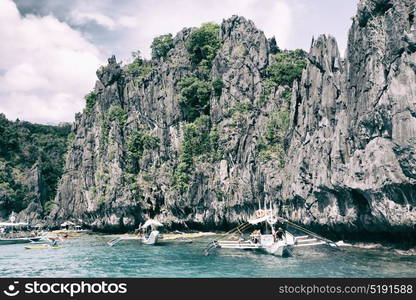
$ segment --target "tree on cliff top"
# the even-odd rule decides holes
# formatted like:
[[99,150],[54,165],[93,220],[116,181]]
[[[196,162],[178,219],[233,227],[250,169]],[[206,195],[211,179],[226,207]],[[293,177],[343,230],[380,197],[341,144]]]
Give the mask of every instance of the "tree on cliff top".
[[201,115],[209,113],[209,98],[210,100],[212,86],[210,82],[201,80],[192,74],[191,76],[186,77],[178,83],[180,90],[180,101],[182,110],[184,117],[187,121],[191,122]]
[[306,58],[307,58],[307,54],[304,50],[299,49],[295,50],[286,50],[282,52],[278,52],[274,57],[274,62],[267,67],[268,78],[273,84],[278,85],[287,85],[292,87],[294,80],[300,80],[302,75],[302,71],[306,68],[307,63]]
[[218,50],[221,46],[221,40],[219,36],[220,28],[218,24],[206,23],[192,33],[187,42],[186,47],[191,57],[191,61],[197,65],[208,68],[210,68],[213,60]]
[[174,46],[172,35],[172,34],[168,33],[170,34],[161,35],[157,37],[155,37],[151,45],[152,59],[166,58],[167,54]]

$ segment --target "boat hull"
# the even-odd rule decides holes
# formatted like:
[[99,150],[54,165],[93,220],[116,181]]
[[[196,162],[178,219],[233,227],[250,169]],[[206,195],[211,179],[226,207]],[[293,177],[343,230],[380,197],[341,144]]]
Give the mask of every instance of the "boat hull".
[[265,253],[273,255],[282,257],[290,254],[289,248],[290,244],[286,238],[281,239],[276,241],[273,235],[262,235],[257,238],[257,242],[253,242],[252,240],[241,240],[237,241],[233,240],[227,241],[218,241],[216,244],[217,247],[225,249],[255,250],[258,250]]
[[153,245],[157,244],[159,236],[159,231],[158,231],[155,230],[150,233],[149,237],[145,238],[145,236],[142,241],[145,244],[149,245]]
[[32,241],[39,241],[40,239],[39,237],[35,237],[33,238],[18,238],[4,239],[0,239],[0,245],[21,244],[34,242]]
[[54,249],[65,248],[62,246],[57,246],[43,245],[39,245],[37,246],[25,246],[25,249],[30,250],[35,250],[50,249]]
[[287,252],[287,245],[284,243],[280,243],[278,242],[274,244],[273,245],[262,248],[265,252],[272,255],[279,256],[283,257]]

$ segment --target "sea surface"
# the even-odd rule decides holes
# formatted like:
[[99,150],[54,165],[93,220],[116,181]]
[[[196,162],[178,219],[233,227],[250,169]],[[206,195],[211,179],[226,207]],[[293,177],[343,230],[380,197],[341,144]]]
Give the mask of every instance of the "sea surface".
[[256,252],[237,250],[218,250],[209,256],[204,256],[203,251],[207,244],[213,237],[195,238],[192,243],[185,243],[177,241],[164,242],[157,246],[142,245],[139,241],[124,241],[111,248],[105,243],[115,236],[91,235],[87,235],[80,237],[72,238],[62,243],[63,248],[57,249],[25,250],[24,245],[0,245],[0,277],[186,277],[190,278],[203,277],[359,277],[416,277],[416,255],[409,255],[405,252],[384,248],[345,247],[343,251],[337,251],[324,246],[296,251],[292,257],[282,258]]

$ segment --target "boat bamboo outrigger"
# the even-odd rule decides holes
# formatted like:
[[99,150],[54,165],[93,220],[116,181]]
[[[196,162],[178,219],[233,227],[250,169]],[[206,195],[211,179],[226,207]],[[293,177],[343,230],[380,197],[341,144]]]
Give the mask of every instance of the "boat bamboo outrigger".
[[[38,236],[23,236],[17,233],[14,229],[20,230],[22,226],[23,227],[24,227],[28,225],[27,223],[9,223],[4,222],[0,223],[0,245],[30,243],[34,241],[38,241],[42,238]],[[10,232],[6,231],[10,230]]]
[[[278,217],[271,204],[269,209],[259,209],[255,212],[255,216],[251,219],[228,232],[221,239],[210,242],[204,251],[205,255],[210,255],[212,251],[218,248],[229,249],[258,250],[277,256],[289,256],[292,252],[292,248],[303,247],[308,247],[320,245],[328,245],[332,247],[338,247],[335,243],[281,217]],[[281,228],[290,226],[307,235],[295,236],[291,233]],[[253,226],[255,230],[251,232],[248,239],[243,233]],[[227,241],[225,238],[229,238]]]
[[127,235],[118,237],[111,240],[107,243],[109,246],[113,246],[117,244],[122,241],[129,240],[138,240],[148,245],[153,245],[157,244],[160,237],[160,233],[157,229],[162,226],[164,225],[158,221],[153,219],[148,219],[144,224],[139,226],[139,230],[138,228],[139,234],[136,236],[132,237]]
[[23,230],[28,228],[29,224],[25,222],[16,222],[16,215],[13,211],[9,218],[9,222],[0,222],[0,245],[19,244],[26,243],[30,243],[34,241],[38,241],[42,238],[33,233],[30,235]]

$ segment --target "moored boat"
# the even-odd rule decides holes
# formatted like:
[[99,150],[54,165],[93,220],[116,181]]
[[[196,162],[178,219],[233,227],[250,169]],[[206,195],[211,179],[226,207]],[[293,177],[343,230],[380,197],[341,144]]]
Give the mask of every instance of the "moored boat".
[[44,244],[46,245],[39,245],[27,246],[23,247],[28,250],[33,250],[50,249],[56,249],[65,248],[62,246],[55,246]]
[[139,226],[138,231],[138,235],[133,237],[129,236],[120,236],[111,240],[107,243],[109,246],[113,246],[117,244],[122,241],[129,240],[138,240],[147,245],[156,245],[161,237],[160,232],[156,229],[159,227],[163,226],[163,224],[156,220],[152,219],[148,219],[144,224]]
[[40,237],[25,237],[21,238],[0,238],[0,245],[19,244],[35,242],[39,241],[42,238]]
[[23,230],[23,228],[28,228],[30,224],[23,222],[15,222],[16,218],[14,213],[11,213],[9,220],[11,222],[0,222],[0,245],[20,244],[33,242],[38,241],[42,238],[33,233],[31,234]]
[[158,221],[153,219],[148,219],[139,229],[141,232],[142,240],[144,244],[151,245],[155,245],[158,241],[160,236],[160,232],[156,229],[164,225]]
[[[337,248],[337,245],[331,241],[297,225],[283,218],[277,216],[270,203],[270,209],[259,209],[255,212],[255,216],[244,223],[225,234],[223,238],[211,242],[204,251],[205,255],[209,255],[214,250],[218,248],[229,249],[252,250],[256,250],[277,256],[290,256],[294,248],[301,247],[309,247],[321,245],[327,245]],[[307,234],[300,236],[295,236],[287,230],[287,226],[292,226],[296,230]],[[249,237],[243,232],[254,227]],[[228,237],[230,239],[224,239]]]

